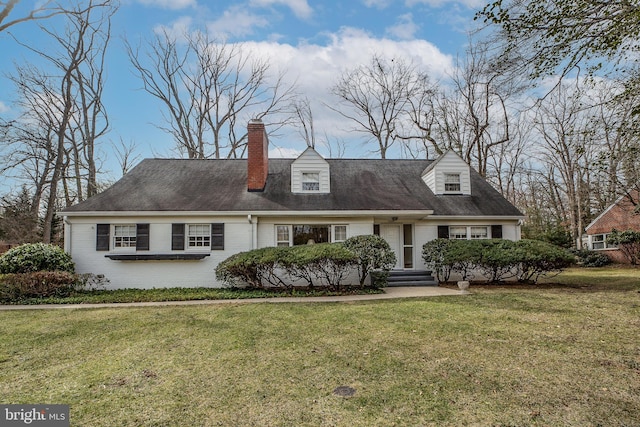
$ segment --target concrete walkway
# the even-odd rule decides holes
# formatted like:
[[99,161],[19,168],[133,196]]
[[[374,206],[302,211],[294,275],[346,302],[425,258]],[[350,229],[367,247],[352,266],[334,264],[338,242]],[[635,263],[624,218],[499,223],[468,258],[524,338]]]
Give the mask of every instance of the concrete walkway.
[[462,291],[440,287],[391,287],[383,289],[385,293],[379,294],[335,296],[307,297],[284,297],[239,299],[205,300],[175,301],[119,303],[91,304],[53,304],[31,305],[0,305],[0,311],[19,310],[73,309],[98,308],[119,308],[142,307],[175,306],[207,305],[216,304],[275,303],[281,303],[302,302],[306,303],[327,302],[348,302],[391,299],[454,295],[462,295]]

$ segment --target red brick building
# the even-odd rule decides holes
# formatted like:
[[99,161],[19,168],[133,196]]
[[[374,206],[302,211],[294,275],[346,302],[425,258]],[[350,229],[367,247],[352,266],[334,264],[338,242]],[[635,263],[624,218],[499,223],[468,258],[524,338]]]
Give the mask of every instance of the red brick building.
[[[625,231],[627,230],[640,231],[640,212],[636,211],[636,206],[626,195],[619,198],[615,203],[610,206],[586,227],[587,241],[589,249],[606,251],[606,254],[615,262],[626,263],[626,260],[616,248],[608,245],[606,241],[606,237],[612,230]],[[633,191],[630,195],[632,200],[636,201],[640,199],[638,191]]]

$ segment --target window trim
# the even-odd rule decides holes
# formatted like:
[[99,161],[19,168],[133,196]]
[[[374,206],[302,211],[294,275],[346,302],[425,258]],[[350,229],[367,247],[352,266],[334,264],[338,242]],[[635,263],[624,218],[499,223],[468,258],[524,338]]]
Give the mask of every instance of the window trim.
[[[211,224],[205,223],[189,223],[185,225],[185,249],[189,251],[201,251],[210,250],[211,246]],[[192,227],[196,230],[192,232]],[[199,241],[203,244],[198,245]],[[194,239],[192,243],[192,238]]]
[[[489,226],[469,226],[468,229],[468,236],[469,240],[485,240],[490,239],[490,233]],[[484,234],[483,232],[484,237],[473,237],[478,233],[474,234],[473,229],[484,229]]]
[[[329,235],[329,243],[334,243],[343,242],[349,238],[349,229],[348,224],[339,223],[335,224],[319,223],[318,224],[311,223],[298,224],[275,224],[274,229],[274,238],[275,246],[300,246],[298,245],[294,245],[294,226],[303,226],[320,227],[324,226],[328,227]],[[336,240],[336,228],[344,226],[345,240]],[[288,240],[280,239],[279,232],[278,233],[280,227],[287,230],[287,234]]]
[[[494,229],[495,225],[446,225],[444,226],[438,226],[438,238],[446,238],[452,240],[485,240],[497,238],[502,239],[502,227],[500,224],[500,236],[493,236]],[[474,228],[483,228],[486,232],[485,237],[475,237],[471,230]],[[465,238],[461,237],[463,233],[458,233],[454,235],[453,230],[456,228],[460,229],[465,228]],[[445,233],[447,237],[444,237]]]
[[[292,246],[292,225],[275,224],[275,245],[279,247],[288,247]],[[282,230],[286,230],[286,241],[284,238],[282,239],[279,238],[279,228],[282,228]]]
[[[610,250],[614,250],[619,248],[617,246],[608,244],[607,238],[610,233],[597,233],[599,234],[594,234],[590,236],[590,246],[591,250],[597,251]],[[595,240],[596,236],[600,237],[601,235],[602,240]],[[602,243],[602,247],[595,248],[595,244],[601,245]]]
[[[301,192],[306,193],[319,193],[321,190],[321,171],[311,170],[301,171],[300,180]],[[310,189],[306,189],[304,184],[316,184],[318,188]],[[317,181],[313,180],[308,180],[310,179],[305,180],[305,176],[309,176],[310,175],[317,175]]]
[[[112,234],[110,244],[111,249],[115,252],[131,252],[136,251],[137,243],[137,224],[133,223],[124,223],[122,224],[112,224]],[[126,238],[130,239],[128,245],[124,246],[118,246],[117,242],[119,238]],[[130,235],[124,235],[118,236],[117,230],[122,228],[127,227]],[[133,230],[133,233],[130,231]]]
[[[336,224],[331,226],[331,242],[334,243],[338,243],[346,241],[348,238],[348,225],[344,224]],[[344,228],[344,239],[337,239],[336,234],[337,236],[337,228]]]
[[[461,173],[457,172],[444,172],[444,194],[458,194],[462,193],[462,184],[461,179],[462,181]],[[455,177],[455,182],[450,180],[449,178],[452,178]],[[448,188],[448,186],[455,186],[452,188]]]

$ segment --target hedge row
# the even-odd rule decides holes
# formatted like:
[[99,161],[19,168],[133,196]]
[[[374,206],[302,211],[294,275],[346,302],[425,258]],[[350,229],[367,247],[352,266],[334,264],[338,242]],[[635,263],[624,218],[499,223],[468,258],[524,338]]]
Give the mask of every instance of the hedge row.
[[[323,286],[333,290],[338,290],[346,284],[345,280],[349,275],[357,273],[360,286],[364,286],[366,279],[373,270],[389,271],[395,264],[395,256],[386,241],[377,235],[352,237],[343,243],[328,243],[287,247],[269,247],[235,254],[219,264],[215,269],[216,278],[228,285],[256,288],[263,288],[268,286],[292,289],[296,283],[302,283],[309,287]],[[381,282],[375,282],[373,286],[380,286]]]
[[551,272],[558,272],[567,267],[574,261],[573,257],[563,249],[545,242],[533,240],[521,240],[516,242],[502,239],[480,240],[459,240],[437,239],[426,243],[423,247],[423,259],[436,275],[439,281],[449,281],[452,273],[456,273],[464,280],[476,279],[497,282],[515,278],[523,282],[537,282],[539,278]]

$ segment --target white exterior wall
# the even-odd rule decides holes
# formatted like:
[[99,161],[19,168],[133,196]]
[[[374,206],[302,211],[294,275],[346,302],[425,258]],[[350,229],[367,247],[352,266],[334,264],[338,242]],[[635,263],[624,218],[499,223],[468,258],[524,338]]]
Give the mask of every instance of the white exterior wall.
[[[251,226],[246,217],[232,218],[209,217],[115,218],[96,217],[90,218],[69,218],[65,226],[65,248],[72,256],[78,273],[86,273],[103,274],[110,282],[107,289],[128,288],[201,287],[218,287],[222,285],[215,279],[215,268],[219,262],[238,252],[249,250],[251,246]],[[171,251],[171,228],[173,223],[198,224],[225,223],[225,241],[224,250],[199,251],[193,250]],[[112,241],[110,251],[96,251],[96,224],[113,224],[126,224],[149,223],[149,251],[137,251],[133,248],[122,250],[114,250]],[[201,260],[138,261],[118,261],[109,259],[104,255],[113,254],[140,254],[144,255],[192,253],[205,252],[211,254]]]
[[[215,280],[215,268],[217,264],[235,253],[276,245],[276,225],[314,224],[347,226],[347,238],[354,236],[372,234],[374,223],[391,223],[368,217],[347,217],[303,216],[262,217],[253,214],[249,223],[247,215],[222,217],[204,216],[172,217],[75,217],[67,218],[65,225],[65,249],[72,255],[78,273],[103,274],[110,282],[108,288],[219,287],[223,285]],[[173,223],[197,224],[225,223],[225,241],[224,250],[205,251],[210,255],[201,260],[141,261],[118,261],[107,258],[106,254],[137,253],[133,248],[128,251],[96,251],[96,224],[129,224],[150,223],[150,249],[137,254],[164,254],[191,253],[199,251],[171,251],[171,227]],[[415,269],[426,269],[422,257],[422,245],[437,238],[438,225],[488,226],[502,224],[503,239],[520,240],[520,227],[517,220],[503,221],[498,220],[429,218],[422,220],[406,221],[398,220],[395,224],[413,224],[413,264]]]

